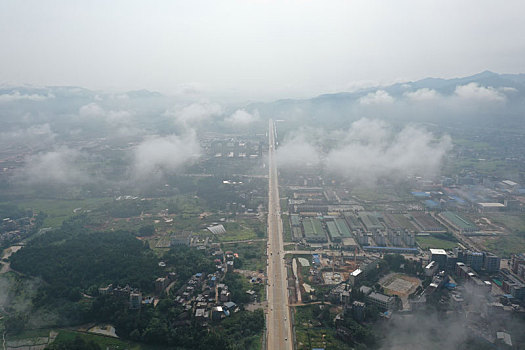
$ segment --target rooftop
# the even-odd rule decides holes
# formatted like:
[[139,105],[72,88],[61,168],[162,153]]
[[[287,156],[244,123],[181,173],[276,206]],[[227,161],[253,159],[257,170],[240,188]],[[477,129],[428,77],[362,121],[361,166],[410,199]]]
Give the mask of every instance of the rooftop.
[[377,300],[381,302],[388,303],[392,298],[392,297],[382,294],[374,292],[373,292],[368,295],[369,298]]

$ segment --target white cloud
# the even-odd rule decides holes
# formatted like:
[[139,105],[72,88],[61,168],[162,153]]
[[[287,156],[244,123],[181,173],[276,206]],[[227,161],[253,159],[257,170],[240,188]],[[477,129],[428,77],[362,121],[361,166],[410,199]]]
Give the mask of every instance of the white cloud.
[[360,138],[350,137],[348,143],[332,150],[326,155],[325,166],[330,171],[350,179],[373,184],[380,178],[401,179],[407,176],[416,174],[429,176],[436,175],[439,171],[444,156],[451,148],[451,139],[447,136],[437,139],[430,133],[425,130],[411,126],[406,127],[396,134],[386,123],[366,120],[361,120],[352,124],[348,135],[361,135],[366,136]]
[[16,91],[6,94],[1,94],[0,97],[0,103],[7,103],[15,101],[23,100],[34,101],[42,101],[56,97],[52,94],[43,95],[37,94],[22,94],[18,91]]
[[32,148],[42,146],[49,145],[53,143],[56,135],[52,130],[49,124],[42,124],[34,125],[26,129],[16,129],[11,131],[5,132],[0,133],[0,145],[7,146],[11,146],[14,144],[22,144]]
[[45,184],[61,184],[84,183],[88,182],[88,178],[78,167],[77,162],[82,156],[81,152],[67,147],[60,147],[55,150],[36,154],[27,158],[25,166],[21,170],[23,179],[30,183]]
[[242,125],[242,126],[250,124],[259,120],[259,115],[257,111],[256,110],[253,114],[248,112],[243,109],[239,109],[236,111],[231,115],[225,119],[225,122],[235,125]]
[[435,176],[439,173],[444,156],[453,147],[449,135],[438,138],[424,129],[412,126],[408,126],[396,133],[389,124],[376,120],[362,119],[353,123],[351,128],[339,135],[340,143],[330,150],[322,153],[314,142],[324,136],[320,135],[316,137],[309,136],[303,131],[290,136],[277,150],[277,158],[279,166],[283,168],[296,169],[306,165],[321,165],[326,171],[353,181],[371,185],[375,184],[379,179],[386,178],[396,181],[405,178],[409,175]]
[[200,146],[194,131],[183,136],[172,135],[164,137],[154,137],[147,139],[137,146],[134,151],[134,163],[133,167],[134,177],[138,179],[146,179],[152,176],[157,177],[161,175],[165,172],[174,172],[193,160],[200,156]]
[[468,83],[470,84],[457,86],[455,90],[455,95],[462,99],[473,100],[477,101],[498,102],[506,102],[506,97],[503,93],[492,87],[485,87],[481,86],[477,83]]
[[191,126],[196,125],[217,116],[221,115],[223,111],[222,107],[218,104],[214,103],[206,103],[193,103],[185,106],[181,108],[180,107],[176,107],[173,109],[165,112],[166,115],[171,116],[175,118],[176,123],[180,124],[184,126]]
[[82,117],[101,117],[105,115],[105,111],[104,110],[101,106],[96,103],[90,103],[88,104],[80,107],[79,110],[79,115]]
[[520,92],[515,88],[511,87],[502,87],[497,90],[504,92],[505,93],[512,93],[512,94]]
[[407,98],[412,101],[422,101],[422,102],[435,100],[439,98],[440,94],[435,90],[427,88],[423,88],[415,91],[407,92],[406,91],[403,95]]
[[315,145],[308,138],[309,136],[305,135],[304,131],[299,132],[291,135],[277,148],[276,154],[276,158],[278,166],[285,169],[292,169],[301,168],[307,166],[317,166],[320,162],[320,153]]
[[359,103],[364,105],[383,104],[389,104],[394,102],[394,98],[384,90],[378,90],[374,93],[372,92],[364,96],[359,99]]
[[364,144],[382,144],[388,141],[388,139],[390,136],[389,126],[386,122],[376,119],[372,119],[362,118],[352,123],[351,128],[346,132],[345,139],[347,143],[358,142]]
[[117,136],[125,137],[138,135],[145,132],[135,124],[135,114],[127,110],[107,110],[96,103],[90,103],[80,107],[78,113],[81,118],[87,119],[87,121],[100,120],[115,131],[112,135]]

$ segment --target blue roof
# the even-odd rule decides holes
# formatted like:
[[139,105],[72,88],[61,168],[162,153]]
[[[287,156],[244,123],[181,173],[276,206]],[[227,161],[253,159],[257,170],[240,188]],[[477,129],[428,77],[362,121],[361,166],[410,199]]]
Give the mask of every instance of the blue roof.
[[411,192],[411,194],[417,197],[428,197],[426,198],[430,197],[430,194],[426,192],[420,192],[414,191],[416,192]]
[[425,205],[426,206],[431,208],[435,208],[440,206],[440,204],[432,200],[426,200],[424,201]]
[[212,276],[211,279],[213,281],[217,280],[216,279],[216,276]]
[[457,196],[451,195],[452,196],[448,196],[459,203],[465,203],[465,201],[461,198]]
[[366,250],[378,250],[397,251],[404,251],[415,252],[419,252],[418,248],[414,248],[396,247],[376,246],[363,246],[363,249]]
[[202,273],[196,273],[195,276],[197,277],[201,277],[202,275]]

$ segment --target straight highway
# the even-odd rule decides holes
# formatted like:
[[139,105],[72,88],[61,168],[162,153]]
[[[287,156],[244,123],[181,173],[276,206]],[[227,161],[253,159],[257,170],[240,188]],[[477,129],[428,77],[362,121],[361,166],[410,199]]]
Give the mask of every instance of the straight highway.
[[267,350],[287,349],[289,350],[293,349],[293,335],[291,331],[290,315],[288,293],[287,272],[284,259],[283,230],[280,209],[277,166],[275,156],[275,125],[272,119],[269,122],[269,192],[268,215],[268,245],[267,249],[268,261],[267,273],[268,275],[268,283],[267,296],[268,302],[267,325]]

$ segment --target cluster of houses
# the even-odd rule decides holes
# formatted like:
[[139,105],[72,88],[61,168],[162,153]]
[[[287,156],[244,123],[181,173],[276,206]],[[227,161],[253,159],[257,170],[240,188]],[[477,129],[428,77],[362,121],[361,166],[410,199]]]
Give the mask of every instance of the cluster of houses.
[[190,278],[176,293],[175,301],[184,307],[185,311],[179,316],[179,321],[188,323],[192,315],[201,325],[206,326],[208,321],[219,321],[238,311],[239,307],[231,299],[232,294],[227,285],[221,282],[226,272],[233,270],[234,260],[238,255],[230,251],[223,252],[219,247],[212,248],[211,254],[215,257],[214,264],[215,262],[216,272],[206,275],[202,273],[197,273]]
[[[148,296],[144,298],[141,291],[128,285],[124,287],[109,285],[98,289],[100,295],[113,295],[128,299],[130,309],[140,309],[142,305],[149,304],[157,305],[160,295],[167,294],[174,295],[175,302],[183,307],[184,311],[178,316],[175,325],[189,325],[193,318],[203,326],[207,325],[209,321],[219,321],[240,310],[238,305],[231,300],[232,294],[228,286],[222,281],[226,273],[233,270],[234,262],[238,255],[230,251],[223,252],[219,246],[211,247],[211,253],[214,258],[216,271],[210,274],[198,273],[193,275],[177,290],[173,292],[177,276],[175,272],[168,272],[165,277],[159,277],[154,281],[156,297]],[[262,283],[259,279],[252,277],[252,283]],[[248,294],[255,296],[255,292],[251,289]],[[160,262],[158,266],[165,267],[166,263]]]
[[152,296],[144,297],[143,299],[142,293],[139,289],[133,288],[128,285],[124,287],[118,286],[114,287],[113,284],[109,284],[108,286],[99,288],[98,291],[100,295],[112,295],[123,298],[129,300],[129,309],[140,309],[143,304],[152,304],[156,305],[156,301],[159,301]]
[[17,219],[5,218],[0,222],[0,244],[9,243],[15,243],[28,236],[30,232],[34,225],[34,218],[26,217]]
[[239,310],[238,306],[231,300],[231,292],[226,284],[220,282],[222,275],[221,270],[214,273],[206,275],[199,273],[192,276],[177,292],[175,301],[183,306],[185,311],[180,317],[182,320],[189,321],[191,315],[204,326],[209,320],[218,321],[230,316],[230,314]]

